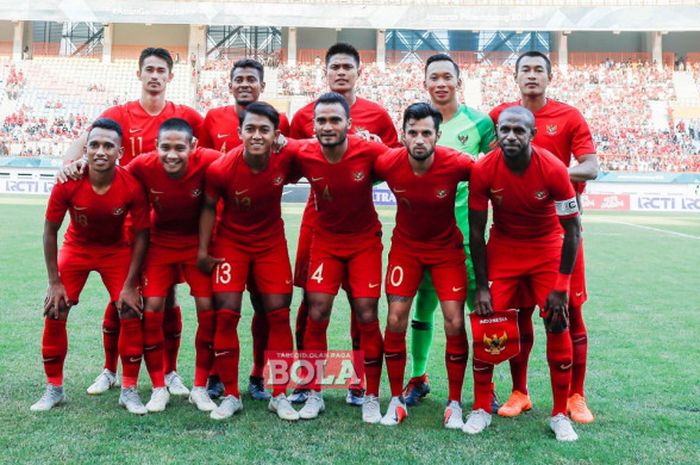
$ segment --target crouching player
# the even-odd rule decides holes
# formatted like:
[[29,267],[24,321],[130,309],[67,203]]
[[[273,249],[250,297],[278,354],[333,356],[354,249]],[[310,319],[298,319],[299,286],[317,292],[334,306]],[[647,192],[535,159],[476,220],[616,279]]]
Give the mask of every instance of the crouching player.
[[440,133],[441,113],[427,103],[416,103],[405,109],[403,121],[403,141],[405,148],[391,150],[378,158],[375,164],[375,175],[386,181],[397,198],[396,225],[394,229],[385,284],[389,308],[384,343],[385,357],[392,395],[388,410],[380,422],[385,425],[397,425],[407,416],[407,409],[402,393],[406,359],[406,331],[412,302],[426,269],[430,272],[444,316],[447,343],[445,357],[449,386],[448,401],[444,416],[444,427],[459,430],[463,426],[461,402],[461,394],[468,355],[468,347],[464,318],[467,278],[462,235],[456,224],[454,206],[458,183],[468,180],[474,162],[471,157],[451,149],[436,146]]
[[[250,276],[260,294],[269,327],[267,350],[278,352],[289,352],[294,349],[289,318],[292,289],[292,278],[281,212],[281,199],[283,188],[290,175],[294,150],[299,145],[292,141],[279,153],[271,153],[273,143],[279,134],[279,113],[267,103],[256,102],[248,105],[240,117],[239,136],[244,143],[223,156],[209,167],[206,177],[206,193],[200,224],[198,263],[201,270],[213,274],[212,284],[216,321],[214,341],[215,368],[225,387],[224,397],[220,405],[211,412],[211,418],[219,420],[227,418],[242,409],[238,384],[239,344],[237,329],[240,318],[242,294]],[[284,420],[296,420],[300,417],[286,398],[286,384],[275,384],[268,408]],[[216,204],[221,197],[224,205],[216,238],[210,246],[216,215]]]
[[170,396],[165,381],[164,358],[164,335],[163,324],[166,297],[169,289],[179,281],[181,270],[190,288],[197,309],[198,328],[195,339],[196,354],[194,387],[190,393],[189,400],[201,410],[210,411],[217,407],[206,392],[207,376],[213,362],[212,349],[215,319],[211,301],[211,278],[199,270],[196,265],[198,242],[198,223],[203,201],[204,178],[209,165],[221,156],[219,151],[193,147],[193,127],[184,119],[172,118],[165,121],[159,128],[156,146],[156,151],[134,158],[127,168],[142,184],[147,192],[151,213],[150,245],[144,262],[142,277],[144,304],[143,326],[144,330],[144,360],[153,385],[153,393],[146,407],[150,412],[164,411]]
[[[571,276],[580,240],[580,224],[575,192],[567,177],[565,165],[548,151],[530,144],[536,132],[533,113],[521,107],[511,107],[501,113],[498,120],[497,133],[499,148],[477,162],[472,173],[469,202],[470,244],[477,284],[474,311],[481,316],[489,315],[495,310],[523,307],[529,295],[534,296],[544,320],[547,338],[547,354],[553,394],[553,405],[550,426],[559,441],[575,441],[577,436],[566,413],[572,365],[572,345],[570,337],[567,301]],[[478,434],[491,423],[491,407],[493,365],[475,360],[473,366],[475,398],[473,409],[463,429],[468,434]],[[493,220],[488,247],[484,238],[489,199],[493,208]],[[488,280],[493,283],[489,291]]]
[[[147,203],[141,186],[125,169],[115,166],[122,153],[122,129],[111,119],[97,119],[88,133],[85,149],[87,157],[87,175],[80,179],[56,185],[52,191],[47,208],[43,242],[49,285],[44,307],[45,323],[42,344],[42,356],[47,379],[46,391],[39,401],[31,406],[31,411],[45,411],[65,401],[63,386],[63,367],[68,345],[66,324],[70,307],[76,305],[90,271],[98,271],[119,313],[121,329],[118,345],[123,367],[123,378],[119,403],[132,413],[143,414],[148,413],[138,395],[137,382],[143,349],[142,331],[140,318],[142,309],[138,286],[140,268],[148,243],[149,220]],[[57,234],[67,210],[72,218],[59,254],[57,243]],[[124,234],[124,220],[130,212],[134,230],[133,250],[129,245]]]

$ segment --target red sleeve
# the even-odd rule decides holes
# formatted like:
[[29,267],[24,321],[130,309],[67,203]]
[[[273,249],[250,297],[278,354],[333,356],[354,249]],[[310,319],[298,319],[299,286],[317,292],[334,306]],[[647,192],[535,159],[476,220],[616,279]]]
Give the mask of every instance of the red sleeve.
[[209,167],[207,170],[205,180],[205,193],[210,197],[218,200],[221,196],[222,186],[220,173],[219,171],[220,163],[214,162]]
[[557,214],[559,218],[570,218],[579,215],[579,210],[576,201],[576,194],[573,186],[569,180],[568,172],[564,164],[557,159],[556,163],[552,163],[549,172],[548,177],[550,184],[550,195],[554,201]]
[[382,129],[381,134],[377,134],[385,145],[393,148],[400,147],[401,145],[398,140],[398,136],[395,125],[386,110],[382,110],[380,121],[380,126]]
[[578,110],[574,110],[573,114],[575,115],[572,119],[573,126],[571,130],[572,138],[570,144],[571,152],[577,159],[583,155],[596,153],[589,127],[585,120]]
[[202,147],[212,149],[214,148],[212,139],[209,131],[211,124],[211,109],[207,114],[203,121],[201,130],[198,137],[198,147]]
[[138,182],[134,180],[135,181],[131,187],[133,191],[133,198],[130,213],[131,211],[131,216],[134,230],[141,230],[149,228],[150,224],[149,213],[150,215],[149,207],[146,196],[142,187]]
[[489,116],[493,122],[494,126],[497,126],[498,120],[498,118],[501,112],[501,104],[493,109],[489,112]]
[[489,198],[488,197],[488,179],[485,164],[481,162],[477,162],[471,171],[471,176],[469,186],[468,207],[473,210],[480,211],[487,211]]
[[203,132],[203,122],[204,120],[200,113],[190,107],[186,107],[186,119],[192,127],[194,135],[198,140]]
[[280,132],[286,137],[290,137],[290,124],[288,119],[285,113],[280,113],[279,116],[280,116],[279,127]]
[[[124,124],[122,106],[114,106],[105,110],[98,118],[107,118],[113,120],[119,124],[121,128],[123,133],[128,132]],[[127,137],[123,134],[123,138]]]
[[135,158],[127,165],[123,168],[128,172],[135,178],[140,182],[145,184],[144,180],[145,176],[146,170],[144,170],[144,161],[146,157],[142,155]]
[[475,162],[471,156],[465,153],[457,152],[460,154],[456,157],[457,161],[457,171],[459,179],[465,181],[469,180],[475,164]]
[[305,106],[296,112],[292,119],[289,131],[289,137],[296,139],[306,139],[307,137],[304,130],[305,123],[308,118],[307,111],[306,112],[307,107]]
[[287,144],[281,153],[289,157],[289,161],[287,177],[285,180],[285,184],[296,184],[302,176],[300,167],[297,161],[297,157],[305,141],[301,141],[293,139],[287,139]]
[[54,224],[61,224],[69,207],[65,183],[56,183],[53,188],[50,195],[45,216],[46,220]]

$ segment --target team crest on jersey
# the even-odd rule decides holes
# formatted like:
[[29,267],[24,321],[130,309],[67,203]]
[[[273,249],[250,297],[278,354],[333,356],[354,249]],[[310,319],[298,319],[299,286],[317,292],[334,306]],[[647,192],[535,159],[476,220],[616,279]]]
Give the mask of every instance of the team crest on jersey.
[[546,125],[546,131],[548,135],[554,135],[557,133],[558,127],[556,124],[548,124],[550,125]]
[[545,191],[537,191],[534,193],[534,197],[538,200],[542,200],[545,199],[547,195]]
[[469,135],[467,134],[459,134],[458,137],[459,142],[463,145],[465,145],[469,139]]
[[199,188],[194,188],[191,193],[191,197],[196,198],[200,196],[201,196],[202,192],[203,191]]
[[283,177],[281,176],[277,176],[273,181],[273,185],[278,186],[282,184],[283,182]]
[[113,215],[115,216],[119,216],[124,214],[125,210],[125,208],[123,207],[117,207],[113,209]]
[[362,171],[357,171],[352,174],[353,178],[356,182],[362,181],[365,177],[365,173]]
[[448,192],[448,190],[446,189],[436,189],[435,193],[436,195],[439,199],[443,199],[447,196]]

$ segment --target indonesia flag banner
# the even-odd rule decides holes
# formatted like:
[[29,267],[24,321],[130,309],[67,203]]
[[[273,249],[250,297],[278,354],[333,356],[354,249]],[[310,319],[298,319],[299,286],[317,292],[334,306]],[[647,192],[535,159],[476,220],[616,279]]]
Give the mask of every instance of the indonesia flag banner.
[[503,311],[496,311],[492,314],[487,316],[480,316],[472,312],[470,316],[473,339],[473,356],[476,360],[495,365],[503,362],[517,355],[520,350],[520,338],[517,318],[518,312],[517,308]]

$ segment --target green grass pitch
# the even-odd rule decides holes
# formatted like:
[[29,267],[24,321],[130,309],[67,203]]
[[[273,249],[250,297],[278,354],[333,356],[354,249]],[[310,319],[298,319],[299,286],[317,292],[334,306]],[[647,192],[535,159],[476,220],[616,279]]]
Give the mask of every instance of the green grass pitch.
[[[286,424],[267,411],[267,405],[243,395],[244,411],[229,421],[215,422],[180,398],[174,398],[165,413],[136,417],[117,406],[118,390],[91,398],[84,391],[102,368],[101,319],[107,296],[98,277],[92,276],[69,320],[69,352],[65,368],[68,404],[45,414],[32,414],[28,407],[41,396],[45,380],[41,363],[42,306],[46,285],[41,238],[45,199],[0,198],[2,259],[0,263],[0,422],[0,463],[16,464],[83,463],[97,464],[226,463],[280,464],[293,463],[333,464],[418,463],[445,464],[700,464],[700,295],[698,291],[700,255],[700,215],[611,213],[585,213],[584,226],[590,299],[584,309],[590,338],[587,395],[596,423],[576,427],[581,439],[574,444],[557,444],[547,426],[551,400],[542,326],[538,321],[529,380],[534,409],[516,420],[495,417],[492,426],[476,438],[442,428],[442,415],[447,387],[444,365],[444,333],[438,329],[429,367],[434,392],[418,407],[410,410],[408,420],[397,429],[362,424],[360,410],[344,404],[344,392],[336,390],[326,393],[327,411],[316,421]],[[195,314],[185,286],[179,286],[184,325],[179,371],[189,385],[193,379]],[[344,297],[337,299],[329,335],[330,349],[349,349],[348,308]],[[239,331],[241,339],[241,388],[245,388],[251,358],[250,325],[251,307],[246,303]],[[300,206],[284,206],[290,252],[293,257],[301,213]],[[495,379],[499,396],[506,399],[511,386],[507,366],[498,366]],[[381,209],[387,247],[393,221],[393,209]],[[473,383],[468,369],[464,389],[465,411],[471,407]],[[141,393],[146,401],[150,393],[150,381],[142,368]],[[383,377],[382,409],[386,408],[389,382]],[[385,325],[386,303],[380,302],[381,327]],[[293,318],[300,298],[296,295],[293,304]]]

